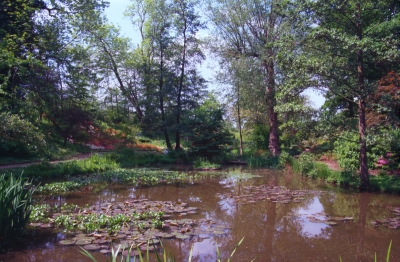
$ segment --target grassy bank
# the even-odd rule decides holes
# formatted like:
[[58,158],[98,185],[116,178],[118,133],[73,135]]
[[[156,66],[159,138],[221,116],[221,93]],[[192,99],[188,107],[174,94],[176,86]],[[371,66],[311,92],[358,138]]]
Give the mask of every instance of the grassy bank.
[[[360,185],[359,174],[355,171],[346,170],[340,171],[336,171],[329,168],[326,164],[315,161],[312,154],[301,154],[298,159],[291,157],[284,162],[289,165],[294,172],[313,179],[319,179],[329,183],[333,183],[338,185],[356,188]],[[370,190],[378,192],[400,194],[400,178],[395,176],[389,176],[383,171],[377,176],[370,176]]]

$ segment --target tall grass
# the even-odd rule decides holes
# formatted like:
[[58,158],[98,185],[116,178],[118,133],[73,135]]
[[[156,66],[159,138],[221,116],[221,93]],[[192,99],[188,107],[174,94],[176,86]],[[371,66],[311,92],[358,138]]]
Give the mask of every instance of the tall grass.
[[88,173],[101,172],[118,168],[119,164],[115,160],[108,156],[104,156],[95,154],[90,157],[90,158],[78,160],[73,160],[59,163],[55,164],[51,164],[47,162],[22,168],[7,170],[7,172],[14,173],[23,171],[23,176],[37,179],[44,178],[49,178],[69,176]]
[[194,163],[194,167],[196,168],[205,169],[216,169],[221,167],[221,165],[216,163],[212,163],[212,162],[205,158],[200,158],[202,157],[195,159]]
[[276,168],[280,167],[280,164],[279,157],[261,156],[250,155],[250,156],[246,158],[246,161],[249,167],[263,167]]
[[331,183],[335,183],[339,185],[343,185],[348,186],[355,187],[359,186],[359,178],[356,172],[352,171],[337,171],[330,169],[325,163],[314,162],[311,158],[307,157],[301,157],[298,159],[292,158],[287,162],[292,168],[293,172],[309,177],[313,179],[320,179]]
[[12,175],[6,178],[4,174],[0,176],[0,243],[1,239],[12,238],[19,235],[25,228],[28,222],[31,211],[32,196],[35,189],[26,188],[27,179],[21,178],[22,177],[16,178]]

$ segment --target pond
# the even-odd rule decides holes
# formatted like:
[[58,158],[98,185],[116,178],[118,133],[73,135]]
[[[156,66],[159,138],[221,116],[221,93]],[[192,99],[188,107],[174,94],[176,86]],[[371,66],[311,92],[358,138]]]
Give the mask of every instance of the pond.
[[[392,239],[391,261],[400,261],[400,230],[380,224],[386,219],[392,219],[392,225],[399,224],[400,210],[400,197],[392,195],[361,193],[328,186],[296,175],[287,170],[251,169],[240,167],[221,171],[219,175],[206,174],[195,180],[193,184],[182,186],[167,185],[152,187],[139,188],[118,184],[112,184],[96,193],[71,193],[67,195],[42,198],[40,202],[52,205],[71,204],[100,206],[105,203],[110,203],[146,199],[154,201],[171,201],[175,203],[185,202],[191,207],[198,208],[196,214],[186,214],[185,218],[197,221],[208,221],[222,229],[216,234],[212,232],[192,235],[185,239],[163,239],[163,244],[168,254],[173,254],[177,261],[187,261],[192,248],[192,261],[217,261],[216,245],[225,262],[240,240],[245,237],[233,256],[232,261],[320,261],[350,261],[373,261],[375,252],[379,261],[385,261],[388,247]],[[58,242],[68,237],[58,229],[31,229],[29,235],[22,240],[20,246],[4,254],[0,254],[0,261],[90,261],[80,253],[78,246],[63,246]],[[273,197],[272,195],[292,195],[288,201]],[[105,255],[98,252],[92,252],[101,261],[106,261]],[[182,214],[173,214],[174,218],[178,219],[182,218]],[[268,191],[270,196],[262,195]]]

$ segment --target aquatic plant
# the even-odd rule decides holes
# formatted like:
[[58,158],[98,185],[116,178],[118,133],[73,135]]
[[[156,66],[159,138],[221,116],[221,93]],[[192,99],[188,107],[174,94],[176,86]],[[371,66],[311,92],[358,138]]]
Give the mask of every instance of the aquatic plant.
[[203,158],[199,157],[201,158],[196,158],[194,162],[194,167],[200,169],[217,169],[221,167],[221,165],[216,163],[212,163],[212,162],[205,158]]
[[12,238],[18,236],[25,228],[28,222],[31,211],[32,196],[35,190],[25,185],[30,182],[26,179],[20,177],[16,178],[12,175],[6,178],[4,174],[0,176],[0,238]]
[[49,183],[42,186],[38,186],[36,192],[39,193],[47,193],[56,194],[68,192],[78,190],[82,187],[82,183],[74,182],[70,181],[66,181],[64,182],[59,182]]
[[280,164],[279,157],[275,156],[261,156],[251,155],[245,159],[249,167],[262,167],[275,168],[279,168],[280,166]]

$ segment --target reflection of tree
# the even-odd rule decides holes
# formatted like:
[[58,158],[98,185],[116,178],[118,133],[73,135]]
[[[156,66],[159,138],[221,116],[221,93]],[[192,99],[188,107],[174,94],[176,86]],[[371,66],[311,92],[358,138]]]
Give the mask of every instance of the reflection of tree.
[[360,261],[364,253],[365,230],[366,221],[368,209],[369,201],[369,194],[361,194],[359,198],[359,217],[357,225],[358,229],[358,244],[356,256],[356,261]]

